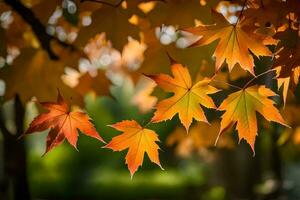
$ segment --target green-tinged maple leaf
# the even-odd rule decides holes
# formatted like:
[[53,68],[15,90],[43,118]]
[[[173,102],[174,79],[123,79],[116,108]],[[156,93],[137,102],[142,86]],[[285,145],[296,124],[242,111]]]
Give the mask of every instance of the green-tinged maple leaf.
[[287,126],[284,120],[275,106],[273,100],[269,99],[269,97],[276,96],[274,92],[264,86],[259,86],[255,85],[231,94],[222,102],[218,109],[225,112],[222,116],[220,131],[219,135],[227,128],[232,124],[236,124],[236,128],[238,132],[239,139],[245,139],[249,143],[254,153],[254,148],[255,140],[258,131],[257,127],[257,123],[256,112],[260,113],[263,117],[269,121],[273,121],[281,124]]

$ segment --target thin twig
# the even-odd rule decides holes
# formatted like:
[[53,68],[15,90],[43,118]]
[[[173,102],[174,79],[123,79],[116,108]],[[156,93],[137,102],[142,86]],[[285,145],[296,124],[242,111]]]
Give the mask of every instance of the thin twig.
[[240,19],[241,18],[243,13],[246,6],[247,0],[244,0],[244,1],[241,12],[240,13],[236,23],[235,22],[234,27],[239,23]]
[[121,0],[116,4],[115,4],[108,2],[100,0],[81,0],[80,2],[82,3],[87,1],[91,2],[100,3],[104,5],[115,7],[119,7],[125,0]]
[[244,89],[240,87],[226,82],[218,80],[210,80],[213,82],[222,83],[227,85],[233,88],[240,89],[238,90]]
[[243,89],[240,87],[223,81],[217,80],[215,80],[215,76],[216,77],[219,70],[217,71],[216,71],[210,79],[211,81],[225,84],[233,88],[239,89]]
[[143,125],[142,127],[145,128],[154,122],[152,120],[151,118],[150,121]]
[[275,71],[277,69],[270,69],[254,77],[245,84],[243,88],[244,89],[251,83],[258,78],[271,72]]

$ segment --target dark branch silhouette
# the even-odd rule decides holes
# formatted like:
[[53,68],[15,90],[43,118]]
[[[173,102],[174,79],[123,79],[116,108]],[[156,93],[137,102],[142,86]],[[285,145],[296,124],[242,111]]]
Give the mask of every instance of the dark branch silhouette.
[[67,47],[73,50],[75,47],[67,43],[61,41],[57,38],[53,36],[48,34],[45,27],[29,8],[28,8],[22,4],[19,0],[4,0],[5,3],[9,5],[27,22],[31,27],[36,36],[40,42],[42,48],[46,50],[50,58],[54,60],[58,60],[59,56],[55,54],[51,47],[51,41],[53,40],[57,42],[61,45],[65,47]]
[[110,6],[115,7],[119,7],[124,1],[125,0],[121,0],[116,4],[112,4],[112,3],[100,0],[81,0],[81,2],[89,1],[97,3],[101,3],[101,4]]

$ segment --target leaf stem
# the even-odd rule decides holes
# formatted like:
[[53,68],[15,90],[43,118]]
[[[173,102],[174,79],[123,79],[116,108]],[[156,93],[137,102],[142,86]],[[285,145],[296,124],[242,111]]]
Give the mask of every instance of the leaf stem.
[[97,3],[101,3],[101,4],[110,6],[115,7],[119,7],[124,1],[125,0],[121,0],[116,4],[110,3],[105,1],[99,0],[81,0],[80,2],[82,3],[88,1]]
[[150,125],[151,123],[152,125],[152,119],[149,120],[151,121],[149,121],[144,125],[141,126],[144,128]]
[[210,77],[211,81],[225,84],[233,88],[239,89],[239,90],[243,88],[240,87],[223,81],[217,80],[215,80],[215,78],[217,74],[218,71],[217,70],[211,78]]
[[243,88],[244,89],[251,83],[258,78],[271,72],[275,71],[275,69],[270,69],[254,77],[245,84]]
[[241,18],[246,6],[246,4],[248,0],[244,0],[244,1],[241,12],[240,13],[238,17],[237,21],[234,25],[235,28],[238,23],[239,23],[240,19]]
[[244,89],[240,87],[226,82],[218,80],[211,80],[211,81],[225,84],[229,86],[240,90],[240,89]]

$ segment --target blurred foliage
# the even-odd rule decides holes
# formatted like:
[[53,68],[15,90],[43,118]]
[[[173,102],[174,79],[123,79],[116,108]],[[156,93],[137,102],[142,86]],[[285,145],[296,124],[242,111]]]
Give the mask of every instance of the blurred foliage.
[[[26,184],[26,169],[32,199],[202,199],[213,200],[236,199],[300,199],[300,120],[299,116],[300,34],[299,27],[300,5],[299,0],[236,0],[232,1],[204,0],[50,0],[2,0],[0,6],[0,196],[5,193],[9,199],[17,198],[15,186],[21,171]],[[217,107],[230,95],[249,83],[266,86],[281,95],[270,98],[274,102],[291,128],[284,127],[274,123],[266,123],[263,116],[257,115],[259,135],[256,139],[255,158],[244,140],[240,140],[237,131],[229,128],[222,135],[217,147],[214,140],[218,137],[222,112],[202,108],[211,124],[193,123],[188,136],[181,125],[178,116],[161,123],[150,123],[156,103],[172,95],[164,92],[151,80],[144,75],[163,73],[170,74],[170,57],[187,67],[194,82],[210,76],[213,80],[210,85],[223,90],[211,96]],[[140,124],[156,132],[159,136],[159,155],[164,172],[151,163],[147,156],[141,168],[131,181],[124,160],[127,151],[117,152],[102,148],[103,144],[81,134],[78,143],[78,152],[65,142],[45,156],[41,157],[45,149],[48,130],[17,140],[35,117],[44,111],[38,103],[44,101],[54,102],[58,89],[72,107],[86,112],[105,141],[109,141],[121,133],[108,126],[123,120],[135,120]],[[240,67],[241,59],[233,45],[239,38],[237,32],[251,35],[238,48],[249,61],[254,60],[255,77]],[[221,31],[217,34],[208,34],[209,39],[201,43],[201,37],[182,31],[190,27],[198,27],[198,33],[221,24]],[[249,51],[253,41],[270,50],[273,56],[261,56],[261,52]],[[228,58],[218,71],[215,66],[218,57]],[[196,48],[186,48],[196,42],[201,46]],[[215,10],[222,19],[212,17]],[[27,148],[17,153],[21,148],[25,141]],[[24,124],[20,120],[25,112]],[[27,189],[21,184],[21,192]],[[231,44],[224,43],[226,37]],[[232,31],[222,31],[226,27]],[[231,65],[228,70],[229,56]]]

